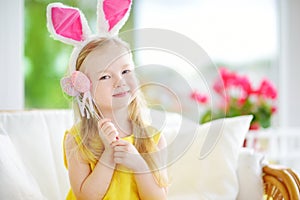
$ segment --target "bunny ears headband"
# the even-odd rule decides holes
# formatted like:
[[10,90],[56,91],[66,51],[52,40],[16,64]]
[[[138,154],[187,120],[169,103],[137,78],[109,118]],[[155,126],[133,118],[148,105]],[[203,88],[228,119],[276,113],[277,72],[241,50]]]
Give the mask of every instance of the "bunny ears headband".
[[52,3],[48,5],[47,10],[47,27],[53,38],[67,44],[75,46],[70,61],[70,65],[71,71],[75,71],[75,63],[78,55],[81,49],[90,41],[94,38],[98,36],[108,37],[117,35],[119,31],[123,26],[128,19],[132,2],[131,0],[98,0],[97,11],[97,34],[92,34],[85,17],[81,11],[77,8],[66,6],[61,3]]
[[[89,79],[81,72],[76,70],[76,61],[79,54],[83,47],[94,38],[99,37],[109,37],[116,36],[127,20],[128,19],[132,2],[131,0],[98,0],[97,9],[97,34],[92,34],[85,17],[81,11],[77,8],[64,5],[61,3],[52,3],[47,6],[47,27],[53,38],[67,44],[74,46],[74,48],[69,61],[69,69],[70,76],[64,77],[61,81],[61,85],[64,92],[70,96],[76,97],[82,116],[85,116],[85,108],[89,111],[93,109],[90,91],[91,83]],[[87,118],[90,118],[89,112],[86,112]]]

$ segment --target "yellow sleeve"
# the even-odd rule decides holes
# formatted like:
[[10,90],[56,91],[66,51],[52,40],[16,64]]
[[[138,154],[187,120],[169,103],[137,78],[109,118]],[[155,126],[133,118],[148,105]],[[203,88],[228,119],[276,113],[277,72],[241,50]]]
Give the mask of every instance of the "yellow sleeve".
[[156,145],[157,144],[158,144],[159,141],[161,137],[161,134],[156,128],[152,127],[148,127],[149,134],[150,134],[153,139]]

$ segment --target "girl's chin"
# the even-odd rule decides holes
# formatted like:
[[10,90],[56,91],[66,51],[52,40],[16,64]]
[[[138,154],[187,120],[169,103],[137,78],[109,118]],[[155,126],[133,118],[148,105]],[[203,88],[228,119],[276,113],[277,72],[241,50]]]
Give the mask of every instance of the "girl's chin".
[[112,100],[112,107],[113,109],[117,109],[121,108],[128,107],[129,103],[130,105],[131,100],[130,95],[126,95],[122,97],[114,97]]

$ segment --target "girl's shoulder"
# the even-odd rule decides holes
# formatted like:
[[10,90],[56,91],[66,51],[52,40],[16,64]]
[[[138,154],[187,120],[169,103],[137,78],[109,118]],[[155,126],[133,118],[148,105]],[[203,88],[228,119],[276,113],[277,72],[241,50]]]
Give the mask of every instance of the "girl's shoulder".
[[70,129],[66,130],[65,134],[69,134],[73,136],[74,137],[78,137],[80,134],[80,129],[81,123],[77,123],[73,125]]
[[81,129],[81,124],[80,122],[75,124],[71,127],[71,128],[65,131],[64,140],[64,142],[69,141],[65,139],[69,138],[73,138],[71,140],[75,142],[73,142],[82,152],[86,151],[85,146],[84,148],[82,137],[80,133]]
[[91,151],[88,150],[83,144],[83,142],[80,135],[80,123],[76,124],[74,124],[71,128],[65,131],[65,133],[63,141],[63,145],[64,163],[66,168],[68,168],[67,156],[68,157],[70,157],[71,153],[78,159],[78,158],[83,162],[87,163],[87,164],[91,165],[93,164],[89,163],[87,158],[92,158],[94,157]]

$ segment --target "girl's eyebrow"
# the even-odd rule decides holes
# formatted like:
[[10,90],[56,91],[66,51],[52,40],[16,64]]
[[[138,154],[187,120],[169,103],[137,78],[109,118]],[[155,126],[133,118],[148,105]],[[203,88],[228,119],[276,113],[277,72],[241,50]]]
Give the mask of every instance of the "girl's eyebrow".
[[132,65],[128,63],[129,64],[125,64],[121,67],[124,68],[131,67]]
[[[123,69],[127,67],[133,67],[133,64],[128,63],[123,65],[122,65],[121,69]],[[111,71],[109,69],[105,70],[100,70],[96,72],[100,74],[101,73],[108,73]]]
[[[122,65],[121,68],[122,69],[129,67],[133,67],[133,64],[129,63]],[[108,69],[104,70],[101,70],[97,71],[98,74],[103,73],[108,73],[111,71]]]
[[111,71],[107,68],[103,70],[101,69],[95,73],[100,73],[98,74],[103,73],[109,73]]
[[100,74],[101,73],[108,72],[105,70],[100,70],[96,72]]

